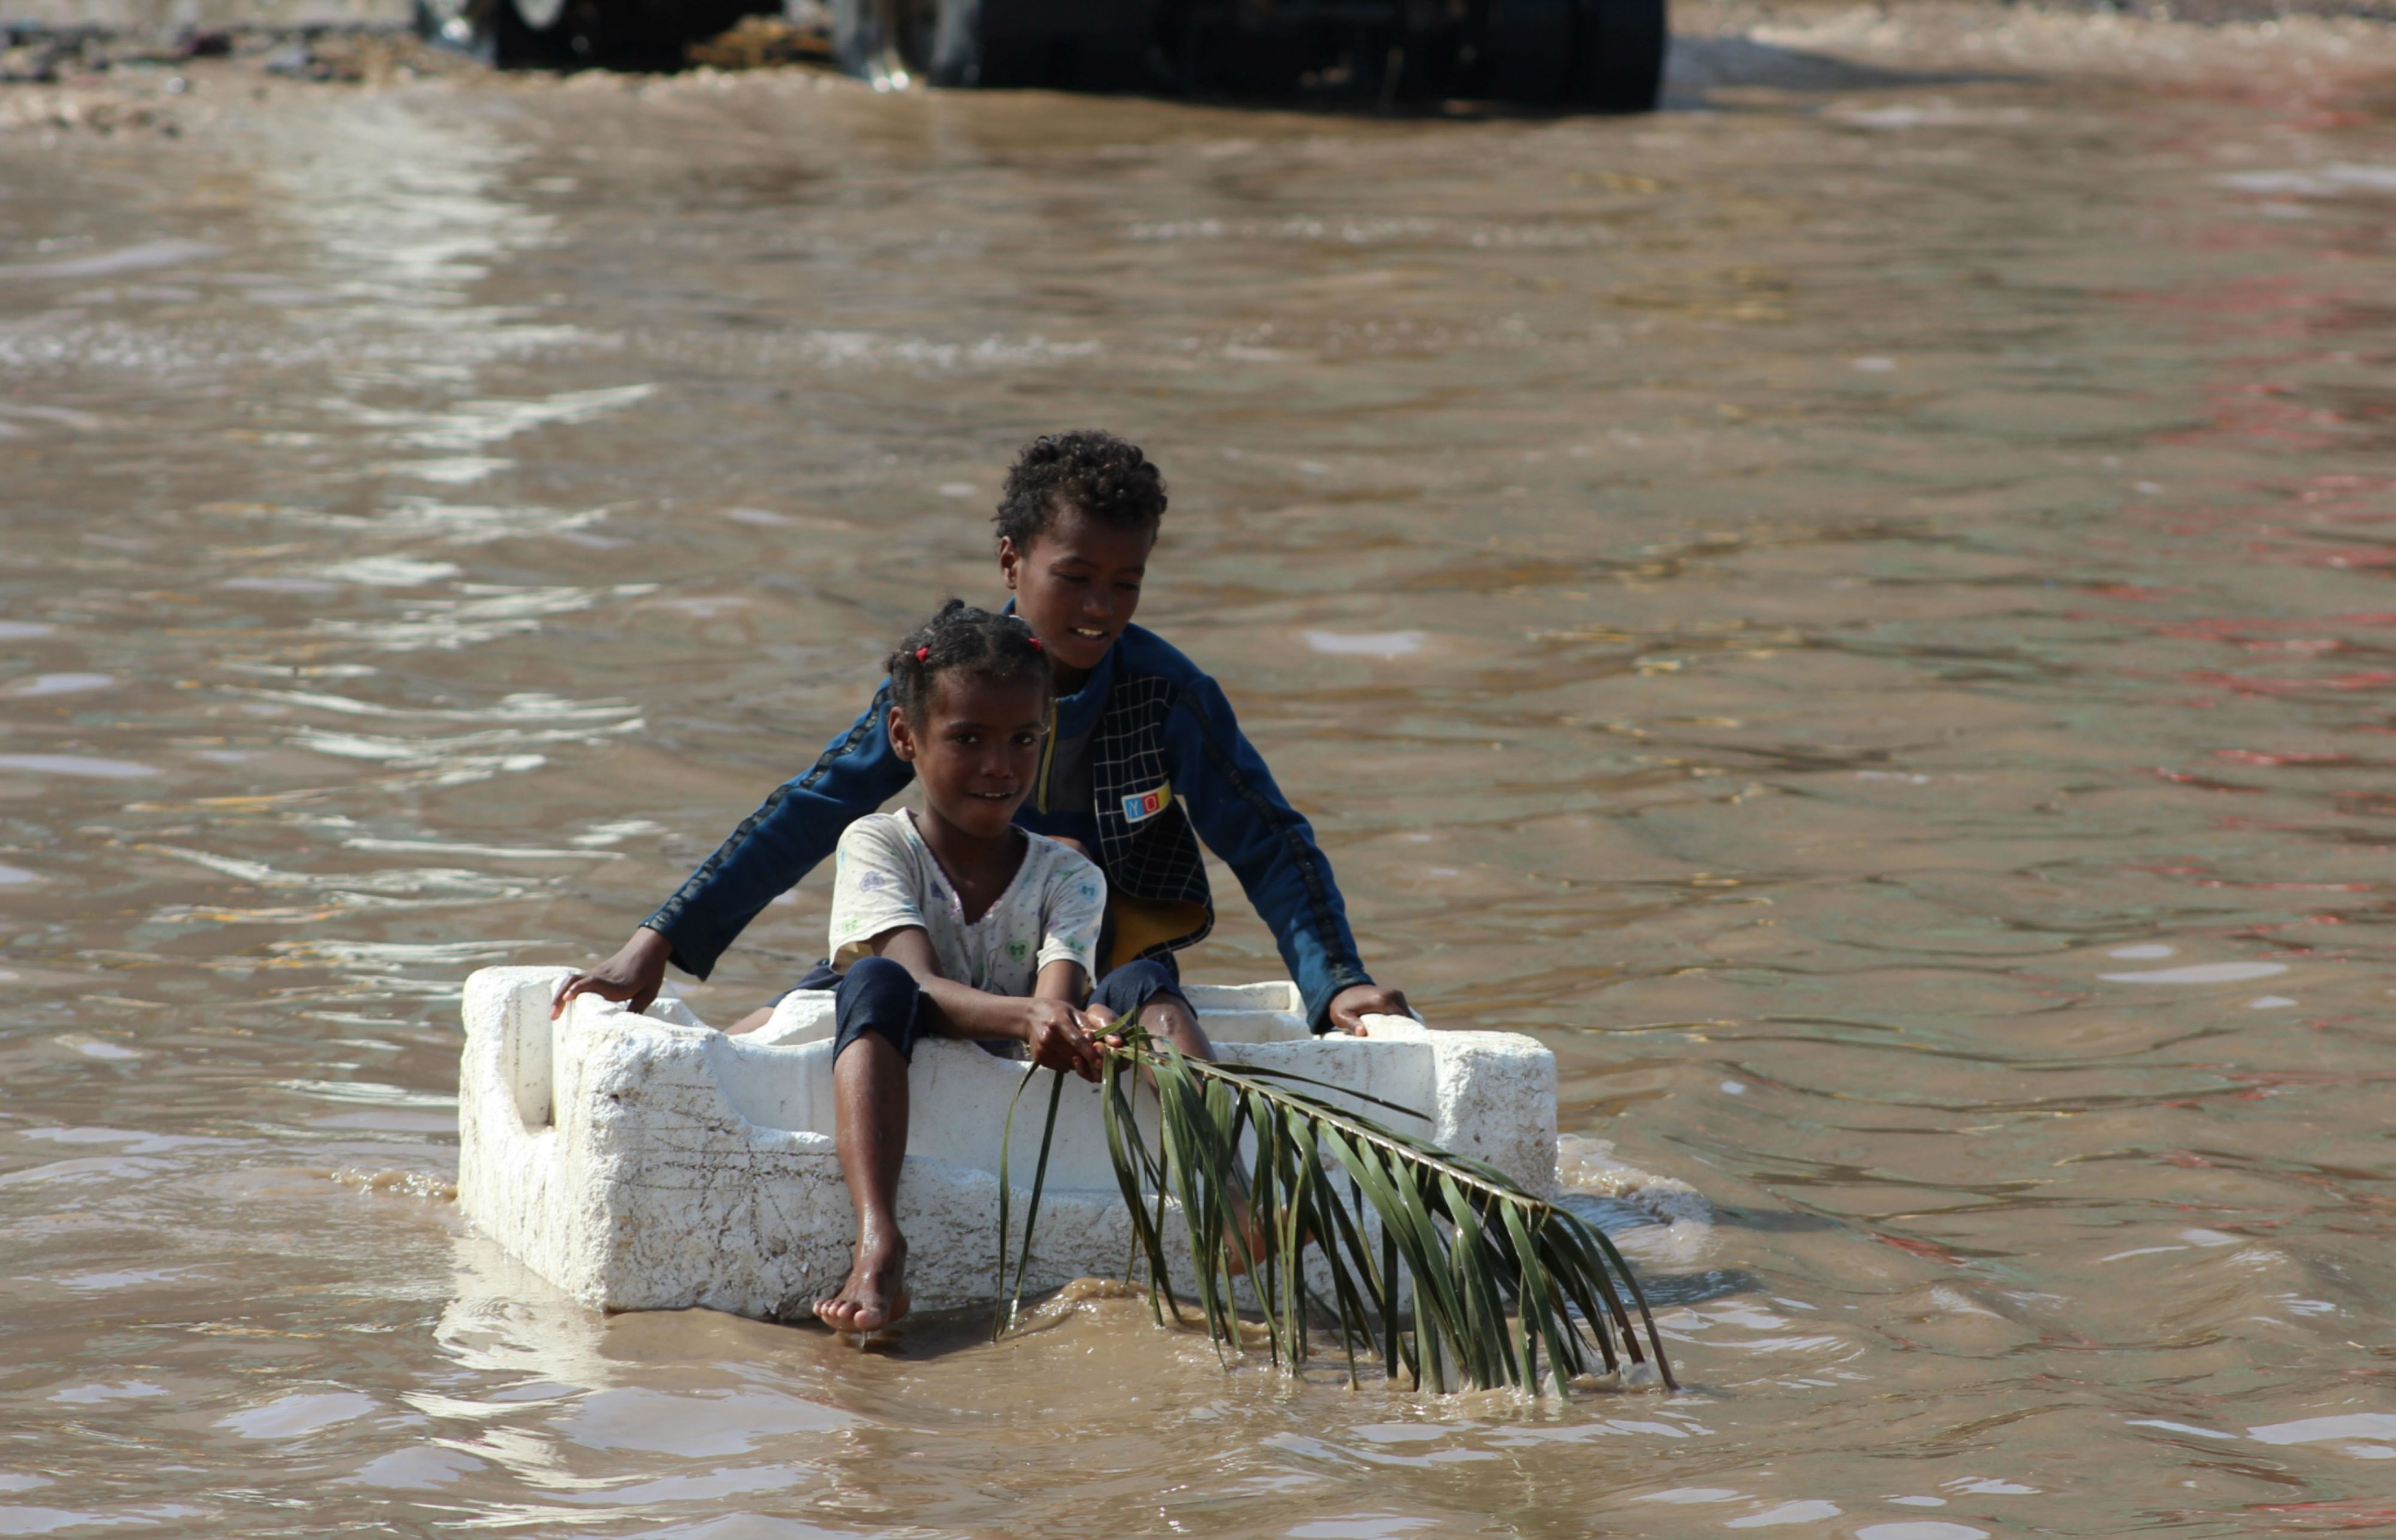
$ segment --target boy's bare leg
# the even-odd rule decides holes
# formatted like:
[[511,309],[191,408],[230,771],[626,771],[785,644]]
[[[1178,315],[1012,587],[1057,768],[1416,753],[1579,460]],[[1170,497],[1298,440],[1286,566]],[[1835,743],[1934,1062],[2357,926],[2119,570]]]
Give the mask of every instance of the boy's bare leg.
[[1138,1012],[1139,1020],[1151,1033],[1164,1036],[1185,1055],[1210,1060],[1216,1057],[1211,1043],[1190,1009],[1176,1000],[1162,997],[1150,1000]]
[[727,1035],[739,1035],[752,1033],[765,1026],[772,1018],[772,1006],[756,1009],[726,1029]]
[[[1156,997],[1144,1005],[1138,1013],[1140,1022],[1152,1033],[1163,1036],[1187,1056],[1213,1060],[1216,1056],[1211,1043],[1191,1010],[1177,1000]],[[1231,1198],[1231,1221],[1245,1243],[1247,1256],[1261,1259],[1271,1246],[1271,1239],[1254,1218],[1247,1198],[1245,1170],[1235,1173]],[[1236,1277],[1246,1270],[1239,1246],[1227,1241],[1226,1258],[1228,1272]]]
[[840,1292],[814,1307],[819,1318],[837,1330],[859,1334],[873,1332],[908,1314],[911,1303],[903,1283],[907,1244],[897,1221],[895,1201],[908,1137],[909,1115],[908,1062],[886,1039],[868,1031],[842,1052],[835,1066],[836,1149],[858,1222],[852,1269]]

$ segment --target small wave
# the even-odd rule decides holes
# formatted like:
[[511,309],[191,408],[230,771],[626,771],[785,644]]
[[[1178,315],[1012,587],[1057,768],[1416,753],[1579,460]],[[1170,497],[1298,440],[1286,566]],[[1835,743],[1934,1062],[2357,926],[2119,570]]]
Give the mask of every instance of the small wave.
[[371,1171],[347,1166],[329,1172],[330,1180],[357,1189],[362,1196],[390,1195],[435,1201],[454,1201],[457,1196],[455,1182],[427,1173],[388,1169]]
[[1714,1209],[1702,1193],[1685,1181],[1644,1171],[1616,1159],[1612,1141],[1566,1135],[1558,1137],[1557,1179],[1568,1208],[1616,1238],[1618,1243],[1643,1262],[1684,1265],[1697,1259],[1710,1246],[1714,1228]]

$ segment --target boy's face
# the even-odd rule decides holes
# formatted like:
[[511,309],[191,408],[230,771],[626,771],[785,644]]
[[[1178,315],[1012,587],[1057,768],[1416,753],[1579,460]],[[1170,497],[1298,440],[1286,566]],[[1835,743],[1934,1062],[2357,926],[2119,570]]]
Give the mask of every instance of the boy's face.
[[1136,613],[1146,565],[1155,541],[1154,530],[1119,526],[1087,519],[1078,509],[1060,508],[1047,528],[1019,551],[1009,538],[1002,538],[998,556],[1008,589],[1015,594],[1018,612],[1040,638],[1061,685],[1071,689],[1096,666]]
[[1049,693],[1035,682],[993,683],[956,673],[936,678],[923,724],[913,724],[894,708],[887,726],[895,752],[914,766],[929,812],[975,839],[994,839],[1005,831],[1018,807],[1029,793],[1037,771]]

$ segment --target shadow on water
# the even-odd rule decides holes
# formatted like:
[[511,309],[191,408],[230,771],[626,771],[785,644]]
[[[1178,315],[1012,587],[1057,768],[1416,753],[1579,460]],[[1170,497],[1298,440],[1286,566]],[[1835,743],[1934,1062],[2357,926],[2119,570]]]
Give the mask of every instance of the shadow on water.
[[[1722,90],[1760,89],[1815,94],[1991,83],[2023,78],[2017,72],[1905,70],[1870,65],[1737,36],[1677,34],[1669,39],[1655,111],[1699,111],[1720,108],[1710,94]],[[1620,113],[1622,107],[1540,104],[1484,99],[1476,92],[1417,86],[1399,92],[1382,90],[1373,71],[1349,78],[1307,79],[1280,87],[1226,86],[1220,82],[1066,86],[1075,95],[1166,101],[1229,111],[1259,110],[1331,117],[1459,121],[1542,120]],[[561,42],[545,49],[504,55],[506,68],[567,75],[595,69],[628,74],[676,74],[709,61],[687,56],[680,44],[648,37],[578,50]],[[759,60],[757,63],[825,65],[820,47],[805,55]],[[427,46],[492,61],[489,48],[461,47],[433,38]]]
[[[1654,112],[1716,111],[1724,105],[1709,96],[1720,90],[1760,89],[1815,95],[1914,87],[2017,82],[2027,78],[2018,72],[1907,70],[1876,66],[1741,37],[1677,34],[1670,37]],[[1622,115],[1617,110],[1579,105],[1547,105],[1411,92],[1391,100],[1371,90],[1302,87],[1279,91],[1143,91],[1091,93],[1125,99],[1139,98],[1227,111],[1267,111],[1340,118],[1464,122],[1537,121]]]
[[[892,1331],[853,1347],[810,1318],[785,1320],[772,1323],[869,1356],[923,1362],[991,1348],[991,1311],[985,1307],[912,1314]],[[1659,1272],[1643,1268],[1638,1273],[1639,1289],[1651,1311],[1698,1306],[1723,1299],[1770,1293],[1764,1281],[1744,1268],[1713,1268],[1679,1272]],[[1007,1333],[1008,1341],[1021,1342],[1074,1331],[1076,1312],[1071,1308],[1072,1295],[1051,1291],[1026,1296],[1017,1323]],[[1332,1364],[1338,1357],[1336,1322],[1326,1314],[1317,1321],[1319,1365]],[[1180,1325],[1153,1328],[1205,1342],[1204,1329],[1191,1304],[1184,1299]],[[1253,1322],[1258,1319],[1252,1310],[1243,1310],[1243,1320]],[[1144,1315],[1138,1323],[1123,1321],[1136,1329],[1145,1329]]]
[[1712,1222],[1719,1227],[1738,1228],[1767,1233],[1789,1233],[1852,1230],[1855,1227],[1844,1220],[1826,1215],[1793,1210],[1767,1210],[1722,1205],[1712,1210]]
[[1695,1306],[1724,1298],[1768,1292],[1764,1281],[1743,1268],[1724,1268],[1678,1273],[1642,1272],[1638,1282],[1651,1309]]
[[1716,105],[1707,94],[1722,89],[1762,88],[1810,94],[1828,94],[1864,90],[1976,84],[2021,79],[2019,74],[1980,71],[1920,71],[1879,67],[1736,36],[1674,35],[1666,57],[1660,111],[1703,110]]

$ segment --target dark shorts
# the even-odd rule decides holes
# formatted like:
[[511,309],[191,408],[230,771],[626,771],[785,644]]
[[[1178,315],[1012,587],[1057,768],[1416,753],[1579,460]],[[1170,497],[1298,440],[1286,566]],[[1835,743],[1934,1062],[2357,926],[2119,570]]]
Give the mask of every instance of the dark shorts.
[[1107,1006],[1118,1019],[1133,1019],[1145,1005],[1161,999],[1175,1001],[1194,1017],[1197,1014],[1179,986],[1176,973],[1166,962],[1140,958],[1113,970],[1092,990],[1088,1003]]
[[[921,987],[905,967],[886,958],[870,957],[859,960],[842,973],[819,962],[793,986],[793,989],[832,990],[835,996],[835,1059],[867,1033],[881,1037],[911,1063],[913,1046],[925,1037],[937,1035],[927,1025]],[[1169,964],[1140,959],[1111,972],[1091,993],[1088,1002],[1107,1006],[1118,1019],[1134,1018],[1142,1008],[1159,999],[1171,999],[1196,1016]]]
[[[853,963],[844,974],[831,975],[835,995],[835,1059],[868,1033],[884,1038],[911,1063],[914,1043],[929,1034],[920,985],[903,965],[884,957],[866,957]],[[832,972],[821,964],[799,984],[801,988],[823,988],[819,976]]]

